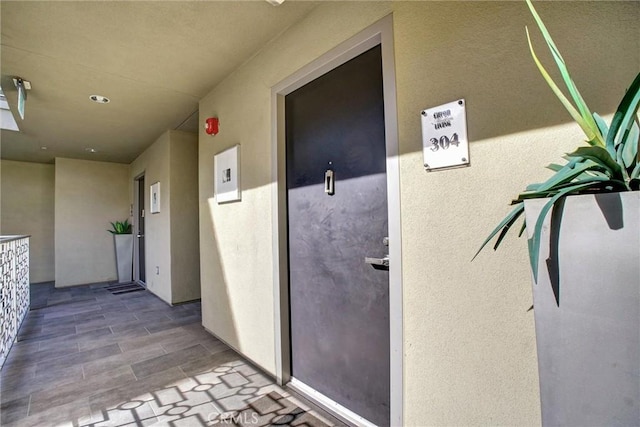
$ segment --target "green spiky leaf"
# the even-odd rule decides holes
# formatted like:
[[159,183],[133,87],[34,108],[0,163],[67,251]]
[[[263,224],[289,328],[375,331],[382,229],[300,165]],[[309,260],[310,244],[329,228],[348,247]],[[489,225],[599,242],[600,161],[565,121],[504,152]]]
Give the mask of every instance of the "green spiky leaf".
[[[472,259],[472,262],[482,250],[494,236],[500,232],[504,227],[508,225],[510,227],[514,220],[518,218],[524,211],[524,203],[520,203],[512,210],[490,234],[485,240]],[[498,247],[496,246],[494,250]]]
[[600,131],[606,142],[606,140],[609,128],[604,119],[598,114],[597,113],[593,113],[594,120]]
[[626,168],[630,168],[634,166],[638,160],[637,161],[638,151],[638,143],[640,136],[640,129],[637,123],[633,121],[633,124],[628,136],[624,144],[621,144],[619,148],[622,165]]
[[108,231],[112,234],[131,234],[132,230],[132,226],[131,225],[128,221],[128,219],[123,220],[122,222],[118,221],[114,222],[110,222],[112,229],[110,230],[106,230]]
[[640,105],[640,72],[638,74],[625,94],[612,120],[607,139],[607,144],[613,144],[616,146],[621,143],[624,143],[624,136],[631,128],[636,114]]
[[607,150],[601,147],[594,146],[592,147],[580,147],[572,153],[567,154],[571,157],[587,159],[601,166],[609,172],[612,179],[622,179],[622,169],[615,159],[611,157],[611,156]]
[[541,210],[537,219],[531,239],[529,239],[529,252],[530,262],[535,281],[537,284],[539,258],[541,235],[545,217],[549,211],[555,204],[560,199],[565,196],[582,188],[592,185],[592,183],[584,183],[565,188],[560,191],[549,200]]
[[[571,96],[579,111],[579,115],[581,120],[577,120],[572,112],[576,109],[571,105],[571,110],[567,108],[574,118],[579,123],[588,139],[592,145],[605,146],[604,140],[589,109],[577,88],[570,75],[564,60],[546,27],[530,0],[526,0],[528,6],[544,38]],[[527,35],[531,52],[538,67],[547,81],[552,81],[535,56],[527,29]],[[561,93],[554,82],[553,85],[559,91],[553,90],[566,107],[565,101],[570,105],[566,97]],[[563,95],[558,96],[558,92]]]
[[592,145],[605,145],[599,141],[592,129],[560,89],[539,60],[534,50],[531,42],[529,33],[527,27],[526,31],[531,54],[540,72],[545,80],[556,96],[561,102],[574,120],[578,123],[587,137],[588,143]]
[[[640,73],[635,78],[622,100],[609,127],[601,116],[591,113],[571,78],[563,58],[545,26],[530,0],[526,1],[531,11],[552,55],[573,102],[567,98],[550,76],[536,55],[527,28],[527,39],[532,57],[540,72],[554,93],[587,136],[587,142],[592,146],[580,147],[573,152],[563,157],[568,162],[563,165],[553,163],[547,166],[555,173],[543,183],[530,184],[512,203],[515,207],[489,235],[473,258],[497,235],[494,250],[499,246],[517,219],[524,212],[524,200],[536,198],[545,198],[550,199],[543,208],[529,240],[531,266],[537,282],[541,228],[545,217],[559,199],[573,194],[640,190],[640,165],[639,146],[640,130],[636,117],[640,104]],[[520,236],[526,228],[526,219],[520,230]]]

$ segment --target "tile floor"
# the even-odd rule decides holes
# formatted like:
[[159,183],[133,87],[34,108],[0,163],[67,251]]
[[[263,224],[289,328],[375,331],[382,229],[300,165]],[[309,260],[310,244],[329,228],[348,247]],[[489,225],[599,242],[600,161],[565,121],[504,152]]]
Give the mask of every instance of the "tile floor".
[[273,380],[250,364],[201,327],[201,310],[198,302],[171,307],[147,291],[112,295],[103,284],[56,289],[50,284],[32,285],[31,310],[1,372],[1,394],[0,425],[5,426],[181,426],[226,425],[259,426],[272,425],[313,426],[342,425],[338,421],[274,384]]

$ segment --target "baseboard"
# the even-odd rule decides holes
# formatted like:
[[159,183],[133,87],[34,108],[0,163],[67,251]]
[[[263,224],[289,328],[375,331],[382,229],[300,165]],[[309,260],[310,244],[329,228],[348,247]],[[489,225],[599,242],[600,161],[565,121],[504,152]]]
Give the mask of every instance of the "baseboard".
[[337,418],[350,425],[361,427],[375,427],[375,424],[374,424],[324,395],[307,385],[293,377],[292,377],[290,382],[287,383],[287,387],[300,394]]

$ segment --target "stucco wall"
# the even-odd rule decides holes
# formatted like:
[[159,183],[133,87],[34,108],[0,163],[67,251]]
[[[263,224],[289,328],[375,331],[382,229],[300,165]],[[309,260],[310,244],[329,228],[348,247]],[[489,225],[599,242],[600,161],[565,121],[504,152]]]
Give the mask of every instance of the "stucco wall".
[[[304,65],[367,25],[388,14],[388,6],[384,3],[371,4],[368,8],[360,8],[356,2],[341,2],[316,9],[309,18],[294,26],[234,73],[200,102],[200,121],[212,116],[220,117],[220,133],[213,137],[200,130],[199,159],[200,226],[200,243],[203,319],[204,326],[253,360],[269,372],[275,373],[272,248],[271,187],[271,136],[270,117],[271,87]],[[218,205],[213,198],[213,155],[240,143],[242,202]]]
[[[524,2],[455,3],[428,3],[397,4],[394,12],[401,160],[405,341],[405,418],[408,425],[487,424],[531,425],[540,423],[536,353],[530,283],[525,240],[510,236],[496,254],[488,250],[472,263],[468,262],[486,236],[510,209],[509,201],[529,183],[540,182],[550,174],[543,167],[585,140],[545,83],[528,53],[524,25],[534,31],[534,44],[550,70],[553,65]],[[612,113],[640,66],[639,3],[552,2],[537,5],[591,108],[604,114]],[[422,164],[419,110],[458,98],[466,97],[471,168],[425,174]]]
[[[145,177],[145,256],[146,284],[148,289],[169,304],[184,302],[200,298],[199,246],[197,196],[198,181],[197,168],[197,135],[179,131],[167,131],[161,136],[131,164],[130,177],[130,187],[132,191],[134,179],[144,173]],[[150,186],[156,182],[160,182],[161,196],[161,208],[159,213],[150,214]]]
[[54,232],[54,165],[2,160],[0,180],[3,197],[0,212],[0,226],[4,234],[12,235],[19,234],[26,234],[31,236],[30,243],[30,282],[35,283],[53,281],[55,277]]
[[[145,176],[145,257],[146,283],[147,289],[155,294],[166,302],[171,304],[171,235],[170,231],[171,217],[170,207],[171,199],[170,170],[170,141],[169,132],[165,132],[130,165],[129,189],[133,188],[134,179],[144,172]],[[160,212],[152,214],[150,210],[150,185],[160,181]]]
[[194,134],[177,131],[170,131],[171,142],[170,149],[171,186],[172,195],[170,207],[171,211],[171,251],[172,273],[172,302],[177,303],[199,299],[201,295],[200,284],[200,272],[198,210],[198,137]]
[[129,195],[128,186],[129,166],[123,164],[56,158],[55,165],[55,273],[56,288],[82,284],[117,280],[113,236],[106,231],[111,228],[110,222],[123,220],[129,218]]
[[[539,425],[540,419],[536,354],[530,282],[524,239],[508,238],[498,254],[484,253],[474,262],[469,261],[486,235],[509,210],[509,201],[529,183],[541,181],[548,175],[542,167],[581,142],[582,137],[539,75],[527,51],[524,25],[535,26],[524,2],[326,2],[281,35],[205,97],[200,103],[200,118],[219,116],[221,131],[215,138],[200,132],[199,157],[201,275],[204,325],[271,373],[275,371],[273,303],[270,88],[306,64],[385,15],[393,11],[400,151],[404,311],[404,420],[406,425]],[[608,115],[612,111],[640,67],[639,27],[640,9],[637,2],[540,2],[539,9],[592,109]],[[463,97],[467,100],[471,167],[430,173],[424,171],[421,149],[420,110]],[[213,155],[237,143],[241,144],[242,202],[218,206],[213,199]],[[549,61],[539,35],[533,39],[543,60]]]

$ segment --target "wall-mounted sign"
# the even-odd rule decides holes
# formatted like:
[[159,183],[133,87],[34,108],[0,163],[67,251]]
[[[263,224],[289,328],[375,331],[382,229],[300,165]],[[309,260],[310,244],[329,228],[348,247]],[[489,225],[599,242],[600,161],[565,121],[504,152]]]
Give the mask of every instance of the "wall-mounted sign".
[[432,171],[436,169],[465,166],[469,164],[469,154],[467,133],[465,100],[461,99],[437,107],[426,109],[421,112],[424,164],[427,171]]

